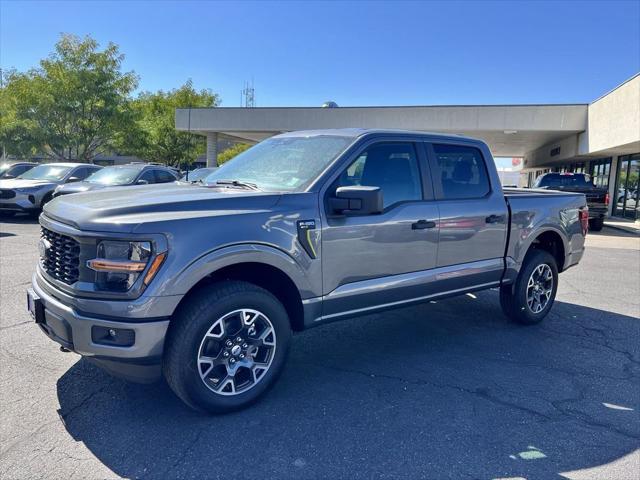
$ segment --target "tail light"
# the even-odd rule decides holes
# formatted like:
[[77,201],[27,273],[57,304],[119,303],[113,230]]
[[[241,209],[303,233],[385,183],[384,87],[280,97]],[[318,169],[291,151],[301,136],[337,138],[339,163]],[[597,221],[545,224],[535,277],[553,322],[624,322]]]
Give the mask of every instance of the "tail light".
[[610,197],[608,191],[605,195],[604,202],[605,202],[605,206],[608,206],[610,201]]
[[586,235],[588,231],[588,226],[589,214],[588,207],[585,206],[579,210],[579,214],[580,222],[582,227],[582,231],[583,235]]

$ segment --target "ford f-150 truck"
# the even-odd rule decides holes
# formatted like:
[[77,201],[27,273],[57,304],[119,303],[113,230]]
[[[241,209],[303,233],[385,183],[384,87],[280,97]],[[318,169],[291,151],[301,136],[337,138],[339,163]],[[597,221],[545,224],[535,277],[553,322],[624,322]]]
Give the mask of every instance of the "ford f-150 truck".
[[209,412],[225,412],[247,406],[266,392],[282,371],[293,332],[345,318],[491,288],[498,288],[500,301],[506,316],[521,324],[538,324],[554,305],[559,273],[578,263],[583,255],[588,216],[585,195],[541,190],[502,190],[490,151],[483,142],[462,137],[400,131],[345,129],[286,133],[267,139],[228,162],[197,185],[174,184],[119,188],[59,197],[47,204],[41,217],[40,261],[28,294],[28,305],[38,327],[53,340],[115,374],[139,381],[152,381],[163,375],[174,392],[190,407]]

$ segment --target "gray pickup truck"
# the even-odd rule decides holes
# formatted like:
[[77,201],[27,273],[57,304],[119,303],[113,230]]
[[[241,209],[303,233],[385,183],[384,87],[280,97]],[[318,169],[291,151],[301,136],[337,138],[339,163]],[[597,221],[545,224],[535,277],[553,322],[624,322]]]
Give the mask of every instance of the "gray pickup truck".
[[583,254],[589,214],[583,194],[516,189],[503,191],[488,147],[481,141],[460,137],[401,131],[346,129],[286,133],[265,140],[221,167],[197,185],[174,184],[119,188],[59,197],[47,204],[41,217],[40,261],[28,294],[29,309],[42,331],[66,350],[72,350],[113,373],[136,381],[152,381],[163,375],[174,392],[189,406],[203,411],[224,412],[245,407],[265,393],[283,369],[293,332],[341,319],[490,288],[497,288],[505,316],[525,325],[540,322],[553,306],[559,273],[578,263]]

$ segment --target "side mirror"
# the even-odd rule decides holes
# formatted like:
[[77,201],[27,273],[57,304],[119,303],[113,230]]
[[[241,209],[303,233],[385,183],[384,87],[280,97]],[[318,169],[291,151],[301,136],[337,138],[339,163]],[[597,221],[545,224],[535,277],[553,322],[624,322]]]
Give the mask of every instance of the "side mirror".
[[383,210],[383,196],[380,187],[366,186],[349,186],[347,187],[339,187],[336,189],[335,196],[329,199],[329,206],[334,213],[344,215],[344,214],[359,215],[380,214]]
[[150,183],[148,181],[143,179],[139,179],[136,183],[138,185],[146,185]]
[[81,178],[74,176],[73,176],[69,178],[66,183],[71,183],[81,181]]
[[6,179],[11,179],[16,178],[16,176],[12,174],[6,174],[1,178]]

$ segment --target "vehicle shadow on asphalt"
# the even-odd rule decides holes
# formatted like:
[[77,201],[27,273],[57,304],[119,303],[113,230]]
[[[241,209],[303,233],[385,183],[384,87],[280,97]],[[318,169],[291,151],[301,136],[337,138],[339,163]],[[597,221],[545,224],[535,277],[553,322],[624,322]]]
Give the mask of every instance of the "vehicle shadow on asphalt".
[[11,217],[0,216],[0,224],[38,224],[38,216],[35,215],[19,214]]
[[114,379],[81,359],[57,381],[61,417],[69,433],[117,475],[132,478],[374,478],[381,477],[432,478],[494,478],[559,479],[564,472],[596,467],[619,459],[638,448],[640,437],[638,382],[640,371],[640,321],[636,318],[558,301],[544,324],[527,328],[509,323],[499,310],[496,293],[491,291],[316,328],[295,337],[287,369],[269,395],[248,410],[224,416],[206,416],[186,409],[164,383],[140,386]]

